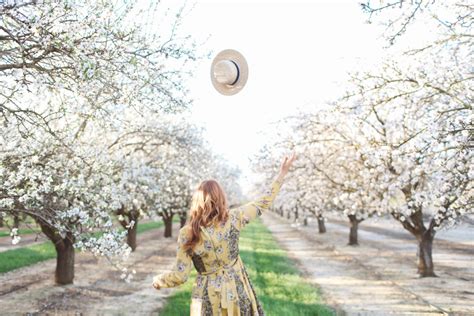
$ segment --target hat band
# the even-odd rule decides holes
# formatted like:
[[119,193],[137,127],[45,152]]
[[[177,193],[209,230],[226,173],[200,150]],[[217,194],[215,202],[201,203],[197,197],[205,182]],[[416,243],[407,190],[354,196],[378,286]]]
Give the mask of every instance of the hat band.
[[239,79],[240,75],[240,70],[237,64],[238,63],[236,63],[232,60],[230,60],[235,66],[237,70],[237,75],[235,80],[229,85],[233,85],[237,83]]

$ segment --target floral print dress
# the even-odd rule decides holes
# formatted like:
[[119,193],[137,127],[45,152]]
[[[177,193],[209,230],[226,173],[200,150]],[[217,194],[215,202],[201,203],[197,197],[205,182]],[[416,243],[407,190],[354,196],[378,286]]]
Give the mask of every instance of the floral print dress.
[[175,266],[171,272],[166,273],[155,276],[154,281],[163,288],[174,287],[186,282],[193,266],[194,266],[198,273],[192,292],[191,311],[191,316],[206,315],[220,316],[225,315],[233,316],[238,315],[244,316],[265,315],[262,307],[258,300],[255,292],[239,253],[239,238],[241,229],[251,220],[261,215],[263,211],[269,208],[280,189],[283,180],[277,178],[272,184],[270,189],[260,198],[252,202],[230,210],[228,222],[212,227],[201,227],[201,241],[189,255],[183,249],[187,234],[186,227],[181,228],[178,238],[178,246]]

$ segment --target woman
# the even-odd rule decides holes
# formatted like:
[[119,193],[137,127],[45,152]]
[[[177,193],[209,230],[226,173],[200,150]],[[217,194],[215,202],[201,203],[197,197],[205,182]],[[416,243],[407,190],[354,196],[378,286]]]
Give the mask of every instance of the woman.
[[269,208],[280,189],[283,180],[296,157],[294,152],[291,158],[285,157],[280,167],[280,172],[265,195],[255,201],[234,209],[228,210],[225,194],[219,184],[213,180],[203,181],[198,188],[193,197],[189,221],[187,225],[180,229],[178,240],[178,247],[175,268],[170,272],[156,276],[153,280],[153,286],[157,289],[178,286],[186,281],[193,265],[198,273],[192,292],[191,315],[227,315],[231,316],[238,315],[247,316],[264,315],[264,312],[256,296],[255,292],[239,254],[239,242],[240,230],[251,220]]

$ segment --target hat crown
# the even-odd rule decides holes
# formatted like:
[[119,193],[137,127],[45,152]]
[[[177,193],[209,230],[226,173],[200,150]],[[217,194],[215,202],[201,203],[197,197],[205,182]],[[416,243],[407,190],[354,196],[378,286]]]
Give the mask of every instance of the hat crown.
[[221,60],[216,63],[213,70],[216,81],[222,84],[224,84],[231,85],[235,83],[238,77],[239,70],[238,69],[236,64],[230,60]]
[[233,95],[239,92],[246,84],[248,77],[248,65],[243,55],[238,52],[238,51],[230,49],[226,49],[217,54],[212,63],[210,73],[211,77],[211,81],[215,89],[220,93],[224,95]]

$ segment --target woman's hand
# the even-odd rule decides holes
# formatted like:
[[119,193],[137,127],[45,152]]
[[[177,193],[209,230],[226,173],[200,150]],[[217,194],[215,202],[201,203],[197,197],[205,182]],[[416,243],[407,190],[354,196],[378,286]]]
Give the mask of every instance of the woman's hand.
[[156,281],[154,277],[153,282],[153,287],[157,290],[159,290],[161,288],[157,281]]
[[293,150],[293,152],[291,157],[285,156],[281,164],[280,169],[280,174],[281,176],[285,176],[288,172],[293,163],[296,159],[296,154]]

